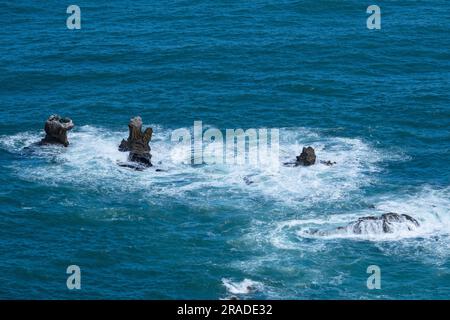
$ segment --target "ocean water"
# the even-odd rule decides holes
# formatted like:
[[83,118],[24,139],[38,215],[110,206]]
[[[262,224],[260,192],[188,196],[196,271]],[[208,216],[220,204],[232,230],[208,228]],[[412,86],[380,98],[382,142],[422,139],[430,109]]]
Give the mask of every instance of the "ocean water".
[[[196,1],[75,1],[81,9],[81,30],[66,29],[66,2],[21,0],[0,2],[0,182],[0,299],[226,299],[232,296],[247,299],[450,299],[450,51],[450,4],[446,1],[318,1]],[[194,120],[215,128],[280,128],[280,161],[291,161],[307,144],[315,147],[318,159],[337,161],[335,165],[274,169],[244,165],[190,165],[187,156],[170,139],[173,129],[192,127]],[[128,156],[116,150],[121,139],[126,137],[128,120],[137,114],[155,131],[151,144],[154,163],[168,171],[137,172],[116,166]],[[362,235],[334,234],[318,238],[307,232],[312,229],[330,230],[363,216],[392,212],[412,215],[421,225],[413,231],[399,229],[389,235],[371,230]],[[44,121],[53,112],[72,118],[76,126],[69,134],[70,147],[34,147],[43,136]],[[70,264],[81,267],[81,290],[68,290],[66,269]],[[368,4],[381,6],[381,30],[367,30]],[[370,264],[381,268],[381,289],[369,290],[366,284]],[[253,184],[246,184],[243,177],[251,177]]]

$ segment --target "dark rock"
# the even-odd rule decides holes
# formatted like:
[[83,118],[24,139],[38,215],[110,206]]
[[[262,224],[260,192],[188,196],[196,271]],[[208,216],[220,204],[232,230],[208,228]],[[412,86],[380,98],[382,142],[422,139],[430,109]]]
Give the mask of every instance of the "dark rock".
[[345,234],[353,234],[360,235],[364,234],[371,235],[376,234],[393,233],[399,229],[410,231],[412,231],[420,226],[419,222],[411,216],[404,214],[390,213],[383,214],[380,216],[370,216],[359,218],[358,220],[351,222],[345,226],[341,226],[330,230],[311,229],[305,232],[315,236],[324,236]]
[[254,183],[254,181],[253,181],[248,177],[244,177],[243,179],[246,184],[249,185]]
[[117,163],[119,166],[132,169],[136,171],[142,171],[147,168],[147,167],[139,163],[126,162],[122,162],[118,161]]
[[128,125],[129,129],[129,136],[127,140],[123,139],[119,146],[119,151],[125,152],[128,151],[130,152],[128,160],[132,162],[136,162],[148,167],[152,166],[150,153],[151,149],[149,145],[153,132],[152,128],[148,128],[142,133],[142,120],[139,116],[131,119]]
[[322,161],[324,160],[320,161],[320,163],[328,166],[332,166],[333,165],[337,163],[335,162],[333,162],[329,160],[327,161]]
[[70,144],[67,137],[67,131],[71,130],[75,126],[70,118],[63,118],[58,115],[51,115],[47,120],[45,124],[44,131],[45,129],[46,134],[45,138],[40,141],[39,145],[52,144],[60,144],[66,147]]
[[256,287],[252,285],[248,285],[246,288],[248,292],[253,292],[257,290],[257,289]]
[[130,151],[129,148],[129,146],[127,140],[123,139],[120,144],[118,149],[120,150],[118,151],[125,152]]
[[137,162],[149,167],[152,166],[151,159],[151,155],[150,153],[134,152],[131,148],[128,160],[132,162]]
[[297,163],[295,162],[287,162],[283,163],[283,166],[288,167],[293,167],[297,166]]
[[309,146],[310,147],[303,147],[302,151],[300,155],[296,157],[296,166],[302,165],[305,166],[309,166],[315,164],[316,160],[316,157],[315,152],[313,148]]
[[414,228],[419,226],[419,222],[411,216],[404,214],[391,213],[385,213],[378,217],[371,216],[365,217],[360,218],[355,222],[350,223],[346,228],[351,230],[355,234],[361,234],[370,229],[381,229],[383,233],[393,233],[398,225],[401,224],[405,226],[408,231],[412,231]]

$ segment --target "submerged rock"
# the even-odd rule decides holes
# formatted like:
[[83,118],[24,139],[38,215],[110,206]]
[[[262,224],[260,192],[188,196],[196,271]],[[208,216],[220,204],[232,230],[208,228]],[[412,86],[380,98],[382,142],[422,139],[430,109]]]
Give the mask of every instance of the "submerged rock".
[[119,146],[119,151],[125,152],[130,151],[128,159],[129,161],[138,163],[144,166],[148,167],[152,166],[150,153],[151,149],[149,145],[153,132],[152,128],[148,128],[142,133],[142,118],[138,116],[131,119],[128,125],[129,129],[129,136],[127,140],[123,139]]
[[245,176],[243,179],[244,182],[248,185],[250,185],[254,183],[255,182],[251,180],[250,177]]
[[315,164],[316,160],[315,150],[311,147],[309,146],[307,147],[303,147],[302,151],[300,155],[296,157],[296,166],[302,165],[305,166],[309,166]]
[[132,169],[136,171],[142,171],[148,167],[139,163],[127,162],[116,161],[119,166]]
[[325,165],[330,166],[337,164],[336,162],[333,162],[329,160],[325,161],[321,160],[323,161],[320,161],[320,163]]
[[40,145],[51,144],[60,144],[66,147],[70,144],[67,137],[67,131],[71,130],[74,126],[74,125],[71,119],[66,117],[61,117],[58,115],[51,115],[47,120],[44,129],[47,135],[39,143]]
[[367,232],[365,231],[382,231],[382,233],[392,233],[399,229],[406,229],[409,231],[415,230],[414,229],[419,226],[419,222],[411,216],[404,214],[399,214],[390,212],[383,214],[379,217],[375,217],[371,216],[359,218],[356,222],[351,223],[345,228],[350,228],[354,234],[362,234]]
[[333,230],[326,231],[314,229],[307,232],[310,234],[322,236],[344,234],[367,235],[394,233],[397,231],[412,231],[420,226],[419,222],[411,216],[404,214],[399,214],[391,212],[380,215],[382,216],[370,216],[359,218],[358,220],[351,222],[345,226],[338,227]]

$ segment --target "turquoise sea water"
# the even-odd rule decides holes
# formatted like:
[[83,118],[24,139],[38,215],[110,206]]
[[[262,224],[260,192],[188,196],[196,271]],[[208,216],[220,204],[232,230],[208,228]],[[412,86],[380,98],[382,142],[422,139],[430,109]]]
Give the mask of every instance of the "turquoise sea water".
[[[75,1],[81,8],[82,30],[66,29],[67,3],[60,1],[16,1],[0,2],[0,212],[0,298],[65,299],[113,298],[162,299],[225,299],[233,295],[243,299],[448,299],[450,295],[450,85],[450,6],[447,1],[145,1]],[[172,129],[191,128],[196,119],[216,128],[280,128],[281,161],[291,160],[306,145],[314,145],[319,160],[334,160],[338,165],[286,168],[274,172],[263,167],[215,165],[190,166],[182,157],[168,157],[177,145],[169,141]],[[309,237],[306,231],[311,228],[329,229],[368,215],[377,215],[391,211],[408,214],[420,221],[418,230],[385,235],[374,232],[358,236]],[[145,124],[155,129],[151,144],[154,164],[160,162],[167,172],[135,172],[115,165],[127,155],[116,150],[121,139],[127,136],[127,121],[133,115],[141,115]],[[69,133],[70,148],[53,147],[26,149],[43,137],[43,123],[52,112],[71,117],[77,126]],[[66,289],[66,267],[73,264],[81,266],[81,290]],[[367,7],[372,4],[381,6],[382,30],[366,29]],[[381,269],[381,290],[367,290],[367,266],[378,265]],[[254,183],[247,185],[242,178],[250,176]]]

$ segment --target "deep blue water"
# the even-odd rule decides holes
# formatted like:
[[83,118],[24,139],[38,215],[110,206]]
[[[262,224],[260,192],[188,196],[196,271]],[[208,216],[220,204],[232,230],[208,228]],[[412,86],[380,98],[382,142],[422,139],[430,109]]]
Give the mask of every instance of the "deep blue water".
[[[142,1],[75,1],[81,7],[81,30],[66,29],[67,3],[60,1],[0,1],[0,183],[0,298],[86,299],[90,298],[217,299],[235,296],[244,299],[258,298],[293,299],[448,299],[450,295],[450,51],[450,4],[445,0],[425,1]],[[250,166],[203,165],[195,167],[168,156],[177,146],[169,140],[172,129],[191,128],[195,119],[216,128],[280,128],[281,160],[291,160],[306,145],[314,145],[319,159],[337,161],[335,166],[283,168],[276,172]],[[308,228],[328,228],[343,225],[364,215],[376,215],[390,211],[409,214],[421,223],[417,230],[386,235],[370,232],[359,237],[307,237]],[[138,114],[155,132],[151,144],[154,163],[161,161],[167,172],[136,172],[116,166],[116,161],[127,158],[116,147],[127,134],[127,121]],[[52,112],[71,117],[77,126],[69,133],[70,147],[25,148],[42,139],[44,121]],[[381,6],[382,30],[366,29],[367,7],[373,3]],[[82,290],[68,290],[66,268],[73,263],[81,267]],[[367,290],[367,266],[375,264],[381,268],[381,290]],[[242,180],[249,175],[255,183],[248,185]]]

